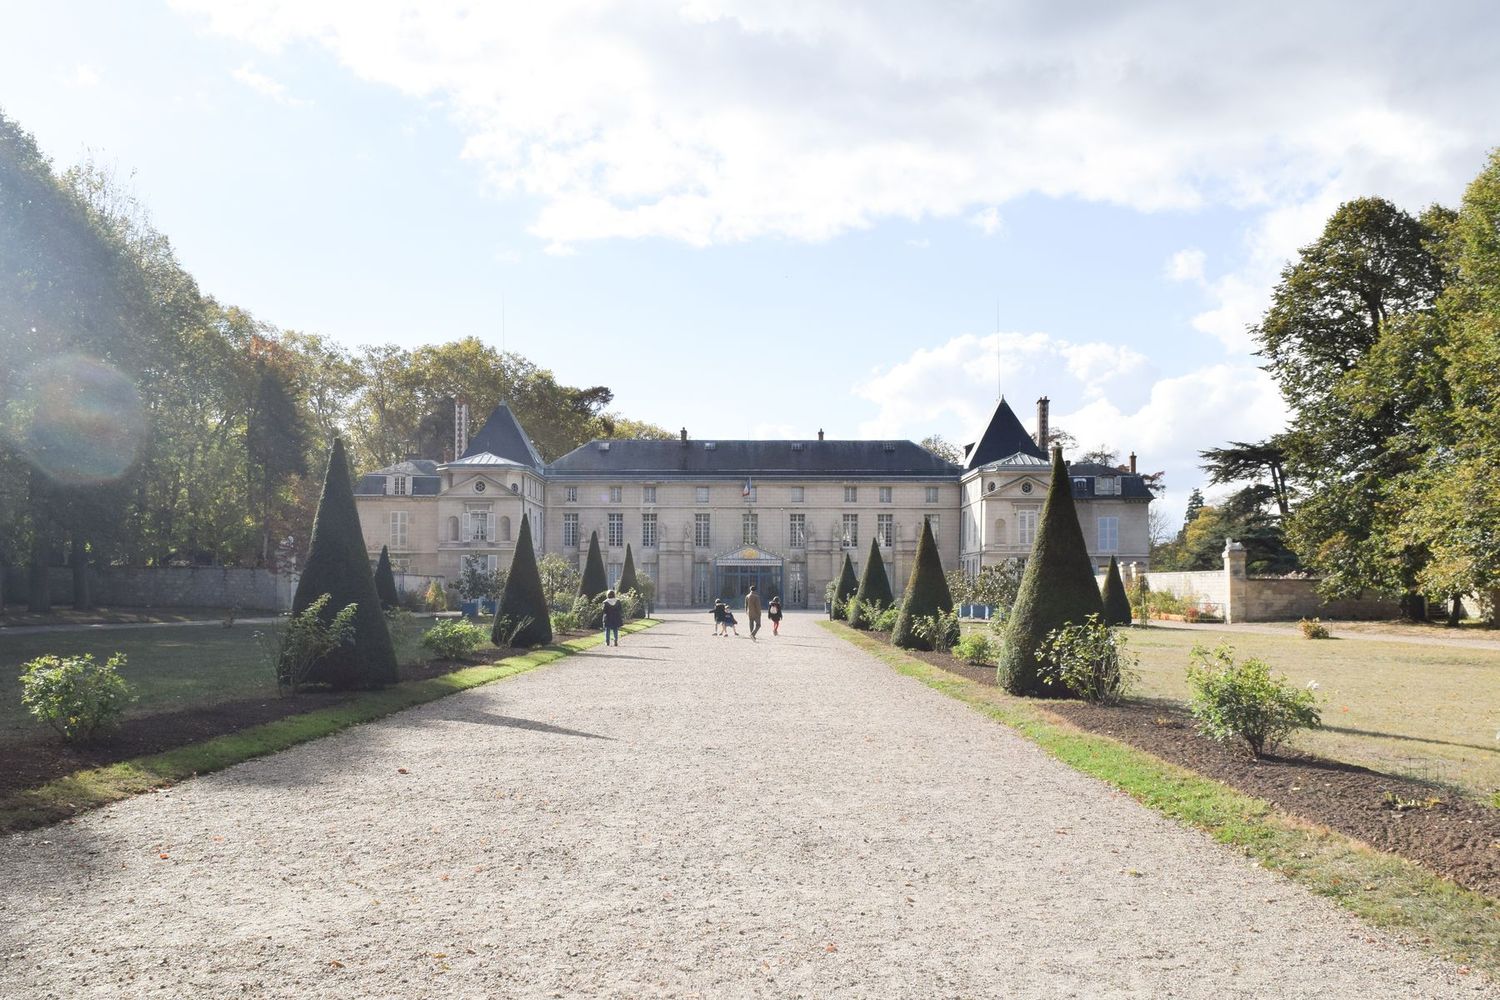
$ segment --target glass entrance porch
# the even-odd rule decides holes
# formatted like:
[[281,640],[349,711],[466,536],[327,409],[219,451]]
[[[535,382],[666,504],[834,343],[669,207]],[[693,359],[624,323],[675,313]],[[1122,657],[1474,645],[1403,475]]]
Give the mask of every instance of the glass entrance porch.
[[773,596],[782,595],[783,577],[783,559],[778,555],[751,547],[747,547],[718,557],[714,564],[714,594],[733,608],[742,608],[744,598],[753,584],[764,606]]

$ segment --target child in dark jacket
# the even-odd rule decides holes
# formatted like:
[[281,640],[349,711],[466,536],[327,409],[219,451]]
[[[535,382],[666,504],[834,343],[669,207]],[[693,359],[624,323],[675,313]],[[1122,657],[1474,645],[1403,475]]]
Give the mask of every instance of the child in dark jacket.
[[713,613],[714,625],[713,634],[716,636],[723,634],[727,634],[725,624],[725,618],[727,611],[724,603],[721,599],[716,601],[713,607]]
[[729,630],[733,630],[733,634],[737,637],[738,635],[736,618],[726,605],[724,612],[724,627],[726,631],[723,633],[727,638]]

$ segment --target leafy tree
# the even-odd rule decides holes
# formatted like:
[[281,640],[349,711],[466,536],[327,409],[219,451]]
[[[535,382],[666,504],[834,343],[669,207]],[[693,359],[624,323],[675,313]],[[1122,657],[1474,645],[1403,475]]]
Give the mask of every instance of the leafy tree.
[[915,554],[913,569],[902,600],[901,609],[891,633],[891,644],[903,648],[932,649],[935,636],[919,626],[926,621],[937,621],[940,628],[945,628],[945,617],[953,612],[954,606],[929,521],[924,519]]
[[878,539],[872,538],[868,557],[854,599],[847,607],[849,625],[859,629],[870,628],[871,615],[877,607],[882,609],[890,606],[894,602],[889,579],[879,548]]
[[580,592],[581,574],[561,556],[555,553],[550,553],[542,556],[538,563],[538,567],[549,606],[553,611],[566,611],[572,607],[575,599]]
[[1052,630],[1085,623],[1089,615],[1102,615],[1103,605],[1076,511],[1071,486],[1060,448],[1054,448],[1052,475],[1032,549],[1005,632],[1005,641],[998,665],[998,677],[1007,690],[1015,694],[1042,696],[1064,693],[1041,683],[1036,652]]
[[964,462],[962,451],[959,447],[938,434],[931,434],[920,442],[921,446],[938,457],[953,464],[962,466]]
[[849,554],[846,552],[839,576],[834,591],[832,603],[832,613],[834,618],[842,618],[846,613],[848,601],[857,593],[859,584]]
[[1103,622],[1108,626],[1131,625],[1132,617],[1131,605],[1124,586],[1116,557],[1111,556],[1109,567],[1102,590],[1101,596],[1103,607]]
[[[1269,478],[1269,493],[1282,517],[1290,513],[1290,492],[1285,476],[1286,449],[1280,439],[1274,437],[1258,443],[1231,442],[1225,447],[1199,451],[1203,470],[1208,473],[1210,485],[1229,485],[1243,481],[1259,482]],[[1202,494],[1195,490],[1200,506],[1202,502]]]
[[375,572],[375,585],[382,607],[387,610],[399,607],[399,594],[396,587],[392,566],[389,556],[388,547],[383,544]]
[[339,645],[320,658],[307,675],[307,682],[342,689],[382,686],[399,680],[395,653],[369,563],[355,505],[342,440],[336,440],[330,454],[323,490],[314,523],[309,551],[292,604],[292,615],[299,614],[325,594],[329,611],[356,604],[353,643]]
[[1121,463],[1117,451],[1101,444],[1086,452],[1079,458],[1079,462],[1100,464],[1112,467],[1119,467]]
[[288,477],[307,475],[306,452],[307,436],[302,413],[285,377],[271,365],[262,360],[257,365],[259,377],[246,419],[245,442],[250,497],[258,511],[261,530],[260,559],[263,563],[270,561],[272,553],[272,510]]
[[553,640],[550,612],[536,558],[529,522],[529,516],[523,515],[510,568],[503,591],[499,599],[491,633],[491,640],[497,646],[507,643],[512,647],[523,648],[548,644]]

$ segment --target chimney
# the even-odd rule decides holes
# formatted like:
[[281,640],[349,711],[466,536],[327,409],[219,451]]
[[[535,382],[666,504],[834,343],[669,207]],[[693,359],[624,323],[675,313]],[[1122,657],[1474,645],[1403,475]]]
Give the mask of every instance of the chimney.
[[824,430],[820,428],[818,432],[818,440],[823,442],[824,438]]
[[1131,452],[1129,456],[1129,471],[1132,475],[1137,473],[1137,453]]
[[682,442],[685,443],[688,441],[688,433],[684,425],[680,432]]
[[461,399],[455,399],[455,426],[454,455],[461,458],[467,450],[469,430],[468,426],[469,416],[469,410],[467,402]]
[[1048,419],[1049,409],[1049,397],[1043,396],[1037,400],[1037,435],[1036,442],[1040,448],[1046,449],[1049,444],[1049,423]]

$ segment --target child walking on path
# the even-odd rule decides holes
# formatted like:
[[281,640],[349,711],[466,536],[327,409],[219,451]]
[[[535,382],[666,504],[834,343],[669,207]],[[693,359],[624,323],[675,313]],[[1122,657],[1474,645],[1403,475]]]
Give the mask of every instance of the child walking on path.
[[723,601],[720,599],[715,602],[713,609],[713,613],[714,625],[713,634],[717,636],[722,634],[727,636],[727,629],[725,623],[725,619],[727,610]]
[[725,630],[723,634],[727,637],[732,629],[734,634],[738,638],[737,624],[737,620],[728,607],[724,607],[724,626]]
[[773,627],[773,636],[779,635],[779,623],[782,618],[782,611],[781,602],[779,595],[773,596],[768,606],[767,616],[771,622]]

